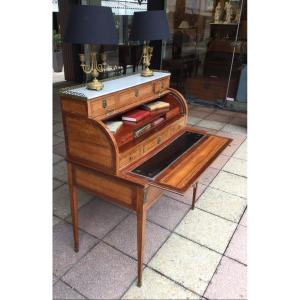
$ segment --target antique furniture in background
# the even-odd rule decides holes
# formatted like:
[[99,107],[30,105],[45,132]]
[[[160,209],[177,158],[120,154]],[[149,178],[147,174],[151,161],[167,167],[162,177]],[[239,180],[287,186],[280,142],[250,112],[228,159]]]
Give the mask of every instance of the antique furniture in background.
[[[133,210],[137,212],[138,280],[137,284],[141,287],[144,250],[144,240],[147,211],[165,190],[179,194],[184,194],[190,186],[194,186],[193,191],[192,207],[194,208],[198,177],[228,144],[230,139],[210,134],[204,131],[193,128],[187,126],[188,107],[184,98],[179,92],[169,87],[170,73],[154,71],[154,75],[150,77],[142,77],[137,74],[111,80],[105,81],[105,89],[98,91],[87,90],[85,85],[77,86],[65,89],[60,92],[66,149],[66,159],[68,166],[68,182],[70,190],[72,219],[75,245],[75,251],[79,250],[77,199],[77,188],[82,188],[94,194]],[[125,124],[115,133],[110,132],[106,125],[106,121],[120,120],[123,114],[140,106],[157,99],[170,103],[170,109],[151,116],[135,124]],[[139,130],[156,119],[161,117],[163,121],[144,130]]]
[[79,54],[81,66],[84,73],[91,74],[94,79],[87,84],[87,88],[95,90],[100,90],[103,88],[103,84],[97,78],[99,74],[105,71],[103,64],[98,64],[97,59],[97,53],[95,45],[113,44],[117,44],[118,40],[111,8],[105,7],[85,5],[76,5],[71,8],[66,29],[64,35],[64,43],[83,44],[92,44],[91,57],[91,63],[86,63],[85,54]]

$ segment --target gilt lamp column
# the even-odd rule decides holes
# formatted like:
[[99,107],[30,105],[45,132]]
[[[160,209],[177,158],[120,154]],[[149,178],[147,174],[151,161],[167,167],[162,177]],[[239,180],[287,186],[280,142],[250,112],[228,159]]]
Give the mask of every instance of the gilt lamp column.
[[149,47],[149,41],[154,40],[166,40],[170,38],[170,33],[166,14],[164,10],[155,10],[151,11],[135,12],[133,18],[130,40],[135,41],[139,41],[144,42],[143,55],[143,64],[145,67],[141,74],[143,76],[153,76],[153,71],[149,68],[153,51],[153,47]]
[[92,74],[93,80],[87,84],[87,88],[95,90],[100,90],[103,88],[103,84],[97,79],[99,73],[105,71],[102,65],[97,63],[97,53],[95,49],[95,45],[112,45],[118,43],[117,33],[115,28],[113,16],[111,8],[107,7],[83,5],[76,5],[71,8],[67,22],[66,29],[64,33],[63,41],[66,43],[79,44],[89,44],[92,46],[91,57],[91,62],[88,66],[86,63],[84,54],[80,54],[80,61],[82,69],[86,74]]

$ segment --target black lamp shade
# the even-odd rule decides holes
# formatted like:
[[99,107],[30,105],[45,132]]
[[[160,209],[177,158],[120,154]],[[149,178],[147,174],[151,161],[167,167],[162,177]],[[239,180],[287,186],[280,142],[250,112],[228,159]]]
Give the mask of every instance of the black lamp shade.
[[107,7],[96,6],[80,5],[76,5],[71,7],[69,15],[67,22],[63,40],[65,43],[80,44],[117,44],[118,42],[117,33],[115,28],[113,16],[111,8]]
[[164,10],[152,10],[154,11],[135,12],[133,18],[131,35],[130,36],[130,40],[137,41],[164,40],[170,39],[170,33],[166,14]]

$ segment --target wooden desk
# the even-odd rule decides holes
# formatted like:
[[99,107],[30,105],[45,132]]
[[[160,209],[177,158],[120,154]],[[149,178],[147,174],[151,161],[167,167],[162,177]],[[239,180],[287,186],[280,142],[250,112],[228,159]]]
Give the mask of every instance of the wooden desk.
[[[153,77],[142,77],[138,74],[115,79],[104,82],[104,89],[100,91],[91,91],[82,86],[78,86],[65,89],[60,92],[66,148],[66,159],[68,166],[68,182],[70,190],[70,199],[74,238],[74,248],[77,252],[79,248],[78,229],[77,196],[76,189],[82,188],[96,195],[136,211],[137,215],[138,278],[138,287],[142,282],[142,269],[143,263],[145,226],[147,211],[165,190],[182,194],[193,184],[193,191],[192,208],[194,208],[198,177],[226,146],[230,139],[209,134],[203,131],[187,127],[187,120],[188,108],[184,97],[176,90],[169,88],[170,73],[164,72],[155,72]],[[162,123],[152,127],[141,136],[135,138],[130,130],[121,129],[115,134],[111,133],[104,122],[113,119],[120,119],[123,113],[133,109],[144,103],[152,101],[158,98],[170,103],[170,110],[162,115],[164,119]],[[153,178],[142,176],[132,171],[147,161],[151,163],[153,158],[170,145],[175,148],[177,138],[188,132],[190,136],[197,134],[201,139],[179,155],[180,148],[171,150],[175,160],[164,168]],[[138,126],[133,126],[133,131]]]

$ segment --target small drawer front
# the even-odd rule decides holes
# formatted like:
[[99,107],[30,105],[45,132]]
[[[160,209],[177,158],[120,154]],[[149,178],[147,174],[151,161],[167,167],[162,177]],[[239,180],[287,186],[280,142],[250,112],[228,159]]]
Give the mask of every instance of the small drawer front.
[[170,136],[171,136],[178,132],[184,125],[184,121],[182,120],[181,120],[177,122],[171,126],[170,125],[169,132]]
[[122,167],[127,165],[131,163],[140,157],[142,153],[141,148],[142,147],[139,147],[126,153],[121,157],[120,162],[120,166]]
[[130,104],[134,102],[135,98],[138,97],[138,88],[134,89],[131,89],[120,93],[118,99],[118,105],[117,103],[118,108],[121,108]]
[[105,96],[98,99],[90,102],[90,116],[94,117],[105,114],[113,113],[115,109],[115,98],[114,96],[110,96],[106,97]]
[[158,94],[162,92],[169,87],[169,76],[168,78],[162,79],[157,81],[153,83],[153,93]]
[[168,139],[169,135],[168,130],[166,130],[157,135],[153,138],[152,138],[144,144],[143,148],[143,152],[145,153],[153,149],[158,146],[162,143]]

